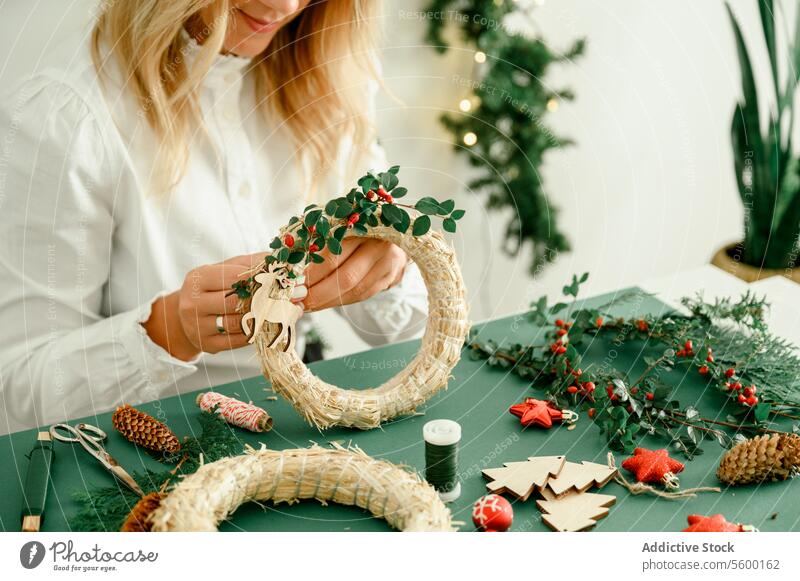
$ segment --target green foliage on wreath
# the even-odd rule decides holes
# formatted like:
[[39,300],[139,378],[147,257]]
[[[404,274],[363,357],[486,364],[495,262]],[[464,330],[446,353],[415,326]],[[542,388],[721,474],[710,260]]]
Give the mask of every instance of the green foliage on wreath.
[[[326,246],[332,255],[339,255],[342,251],[342,241],[350,230],[357,235],[366,235],[370,229],[381,225],[393,228],[402,234],[411,230],[412,236],[424,236],[432,226],[431,217],[440,218],[445,231],[452,233],[457,231],[457,223],[465,214],[464,210],[455,208],[455,200],[449,199],[441,201],[429,196],[421,198],[412,205],[398,201],[407,195],[407,189],[399,185],[399,166],[393,166],[386,171],[377,173],[370,171],[358,180],[358,187],[351,189],[346,195],[332,199],[323,207],[313,204],[306,207],[301,215],[292,217],[281,236],[276,236],[269,245],[273,252],[264,258],[266,267],[275,262],[287,264],[288,278],[296,278],[295,266],[302,268],[312,263],[323,263],[324,257],[321,253]],[[242,300],[252,295],[254,283],[252,277],[234,284],[233,289]]]
[[[545,152],[569,144],[569,140],[556,136],[544,121],[549,106],[575,98],[569,89],[555,90],[544,82],[551,65],[570,61],[583,53],[586,41],[578,39],[563,55],[553,51],[542,39],[509,32],[504,25],[505,17],[520,9],[519,4],[508,0],[432,0],[427,7],[429,17],[428,42],[441,53],[449,47],[442,35],[448,22],[459,28],[465,45],[487,54],[485,63],[479,65],[473,79],[469,79],[472,107],[468,112],[444,114],[441,122],[452,133],[456,149],[469,155],[470,164],[481,169],[480,175],[468,184],[473,190],[487,194],[487,207],[510,214],[506,225],[504,251],[515,256],[529,244],[532,254],[530,269],[532,273],[541,265],[553,261],[560,252],[570,250],[568,239],[556,224],[557,211],[546,195],[541,173]],[[477,138],[473,146],[465,138],[469,133]]]

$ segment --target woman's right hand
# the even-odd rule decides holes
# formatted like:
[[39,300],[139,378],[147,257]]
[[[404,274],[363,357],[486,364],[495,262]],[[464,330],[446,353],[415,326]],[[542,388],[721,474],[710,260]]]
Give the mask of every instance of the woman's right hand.
[[[262,261],[267,252],[238,256],[217,264],[205,265],[194,269],[187,274],[181,289],[158,299],[153,303],[151,316],[143,325],[150,338],[176,358],[186,361],[193,359],[201,352],[215,353],[245,346],[248,340],[241,327],[242,314],[235,311],[238,299],[235,294],[228,295],[234,282],[241,279],[243,273]],[[217,328],[216,319],[221,315],[225,333],[220,333]]]

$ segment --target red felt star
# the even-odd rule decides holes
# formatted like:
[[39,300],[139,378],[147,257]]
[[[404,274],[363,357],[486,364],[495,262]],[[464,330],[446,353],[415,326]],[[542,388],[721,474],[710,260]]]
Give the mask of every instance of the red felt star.
[[693,515],[689,515],[687,519],[690,526],[684,529],[683,532],[745,532],[745,527],[740,524],[729,523],[721,513],[711,516]]
[[552,427],[554,421],[559,421],[563,419],[563,412],[548,402],[531,398],[526,398],[524,403],[512,405],[509,409],[509,412],[520,418],[520,423],[524,426],[538,426],[544,428],[548,428]]
[[633,457],[627,459],[622,463],[622,467],[629,471],[634,473],[637,481],[650,483],[653,482],[664,482],[667,474],[676,474],[680,472],[684,469],[684,464],[671,458],[666,449],[654,450],[650,450],[642,448],[635,448]]

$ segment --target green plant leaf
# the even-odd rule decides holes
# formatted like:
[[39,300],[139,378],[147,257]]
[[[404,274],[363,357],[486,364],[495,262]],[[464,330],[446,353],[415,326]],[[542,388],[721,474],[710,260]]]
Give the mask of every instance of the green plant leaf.
[[322,210],[318,209],[317,210],[313,210],[309,212],[305,215],[304,222],[305,226],[308,227],[316,224],[322,214]]
[[444,201],[439,204],[440,208],[439,213],[443,215],[449,214],[454,211],[455,205],[455,200],[449,199]]
[[450,216],[452,219],[456,220],[456,221],[461,219],[465,214],[465,210],[461,209],[459,209],[453,211]]
[[320,263],[324,262],[324,258],[320,255],[315,253],[310,253],[309,256],[312,262],[316,263]]
[[342,247],[341,242],[334,237],[330,237],[327,242],[328,243],[328,247],[331,253],[335,255],[340,255],[342,251]]
[[280,262],[286,262],[289,256],[289,252],[290,252],[288,248],[282,248],[278,253],[275,258]]
[[395,224],[399,223],[402,219],[401,210],[395,206],[391,204],[383,204],[381,210],[382,214],[390,224]]
[[401,198],[405,196],[407,193],[407,189],[404,187],[396,187],[392,192],[392,196],[397,199],[397,198]]
[[328,219],[323,217],[317,222],[317,231],[319,235],[323,237],[327,237],[330,231],[330,227],[331,227],[330,223]]
[[456,232],[456,221],[451,218],[445,218],[443,221],[443,229],[448,232],[452,233]]
[[396,175],[392,173],[387,172],[379,174],[380,180],[384,187],[387,191],[391,191],[398,185],[399,181]]
[[419,236],[423,235],[428,232],[431,226],[431,221],[428,215],[423,215],[416,218],[413,223],[412,234],[415,236]]
[[411,223],[409,213],[402,209],[403,208],[398,208],[400,219],[398,223],[392,224],[394,228],[401,233],[405,233],[409,228]]
[[344,226],[340,226],[333,231],[333,235],[335,239],[341,242],[347,233],[347,228]]
[[400,166],[396,165],[389,168],[388,172],[395,175],[399,172]]
[[277,237],[275,237],[271,242],[269,246],[272,249],[278,249],[283,245],[281,239]]
[[329,201],[326,205],[324,209],[326,214],[330,216],[334,216],[337,208],[338,206],[338,202],[336,199]]
[[415,205],[415,209],[423,214],[434,215],[440,212],[440,206],[437,200],[431,197],[424,197],[417,201]]
[[301,251],[297,251],[295,252],[291,252],[288,256],[286,261],[290,264],[296,264],[301,262],[305,256],[305,253]]

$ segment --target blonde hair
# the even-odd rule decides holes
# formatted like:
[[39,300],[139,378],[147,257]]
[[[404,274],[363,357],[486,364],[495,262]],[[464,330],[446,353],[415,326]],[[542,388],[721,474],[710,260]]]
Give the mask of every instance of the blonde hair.
[[[312,0],[294,19],[278,30],[265,51],[252,60],[252,70],[255,75],[256,103],[266,119],[275,113],[285,123],[294,139],[301,167],[324,168],[335,166],[344,138],[349,138],[353,152],[367,148],[374,138],[374,126],[364,113],[369,109],[364,82],[376,77],[374,62],[376,33],[370,21],[379,4],[376,0]],[[115,58],[127,85],[132,87],[148,123],[159,140],[161,147],[154,161],[155,182],[168,190],[183,177],[188,159],[190,132],[204,126],[197,99],[197,91],[224,44],[232,0],[111,0],[100,15],[93,31],[92,56],[97,72],[101,74],[110,56]],[[191,68],[184,63],[187,41],[181,30],[205,8],[210,14],[203,23],[203,42]],[[110,50],[104,55],[101,49],[104,41]]]

